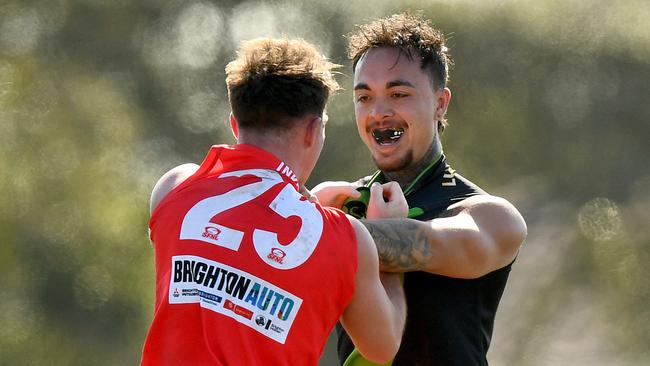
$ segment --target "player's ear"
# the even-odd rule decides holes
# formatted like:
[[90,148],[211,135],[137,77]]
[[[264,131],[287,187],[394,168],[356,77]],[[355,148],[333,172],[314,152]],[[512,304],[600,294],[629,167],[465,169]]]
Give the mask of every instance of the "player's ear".
[[443,120],[448,108],[451,98],[451,92],[449,88],[445,87],[439,90],[435,93],[437,101],[437,107],[435,113],[435,117],[437,121]]
[[317,117],[310,118],[306,126],[305,131],[304,142],[306,147],[310,147],[317,141],[318,137],[321,132],[322,124],[322,118],[319,116],[315,116]]
[[235,139],[236,139],[237,141],[239,132],[238,131],[238,127],[237,122],[231,111],[229,118],[231,130]]

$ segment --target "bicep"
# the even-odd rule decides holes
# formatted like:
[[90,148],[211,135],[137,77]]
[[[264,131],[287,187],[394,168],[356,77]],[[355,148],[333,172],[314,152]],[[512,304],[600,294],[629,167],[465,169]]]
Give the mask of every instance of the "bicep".
[[438,248],[438,260],[435,264],[437,268],[428,268],[430,272],[441,274],[453,277],[470,278],[479,277],[509,264],[515,257],[521,244],[526,236],[526,227],[522,217],[510,203],[503,199],[491,196],[484,196],[466,200],[460,207],[451,207],[449,211],[455,214],[435,219],[429,222],[431,229],[440,244]]
[[432,251],[431,261],[424,271],[454,278],[477,278],[482,274],[486,263],[490,262],[494,246],[489,240],[489,236],[483,234],[472,217],[463,212],[453,216],[434,219],[428,223],[435,240],[431,243]]
[[357,251],[358,265],[355,277],[355,292],[350,303],[346,309],[342,317],[342,323],[352,338],[365,338],[364,334],[366,330],[366,320],[373,319],[373,302],[382,302],[381,293],[382,289],[379,280],[379,274],[378,257],[376,251],[368,245],[368,238],[363,237],[357,239],[358,253]]

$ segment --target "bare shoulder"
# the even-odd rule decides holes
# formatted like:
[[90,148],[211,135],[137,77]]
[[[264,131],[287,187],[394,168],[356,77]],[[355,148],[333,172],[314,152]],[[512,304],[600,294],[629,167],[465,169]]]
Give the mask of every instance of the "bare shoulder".
[[150,212],[153,212],[163,198],[177,186],[197,171],[199,167],[197,164],[191,163],[186,163],[178,166],[168,171],[157,181],[152,191],[150,203]]

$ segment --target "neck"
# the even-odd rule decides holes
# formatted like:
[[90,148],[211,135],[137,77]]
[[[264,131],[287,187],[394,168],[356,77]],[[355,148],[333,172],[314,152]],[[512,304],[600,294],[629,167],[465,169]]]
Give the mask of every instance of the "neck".
[[439,141],[436,138],[422,158],[418,161],[413,163],[401,170],[393,171],[386,171],[382,172],[387,181],[396,181],[404,191],[413,183],[420,173],[432,163],[438,160],[442,154],[442,147]]
[[248,144],[262,149],[271,153],[291,168],[297,177],[300,183],[304,183],[304,165],[301,159],[301,154],[293,149],[296,144],[293,142],[286,141],[288,137],[283,134],[274,135],[269,133],[263,136],[251,133],[240,133],[239,137],[237,141],[238,144]]

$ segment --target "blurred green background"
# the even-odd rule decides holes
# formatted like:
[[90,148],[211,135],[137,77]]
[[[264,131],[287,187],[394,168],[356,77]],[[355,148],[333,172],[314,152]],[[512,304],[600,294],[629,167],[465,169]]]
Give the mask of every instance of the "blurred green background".
[[[495,365],[650,365],[650,189],[650,2],[645,0],[441,1],[315,1],[1,0],[0,11],[0,365],[136,365],[153,311],[154,287],[153,251],[147,239],[148,197],[159,175],[183,162],[200,162],[212,143],[234,143],[226,124],[228,110],[223,69],[241,40],[257,37],[286,35],[306,38],[343,67],[338,79],[345,89],[330,102],[326,148],[309,184],[336,179],[353,180],[372,169],[368,153],[356,134],[351,99],[351,72],[344,53],[344,35],[360,22],[407,9],[420,9],[446,32],[455,63],[450,86],[453,96],[448,116],[451,125],[443,135],[445,151],[454,168],[492,193],[506,197],[520,209],[529,224],[529,237],[514,268],[499,311],[489,359]],[[320,364],[333,365],[330,347]]]

